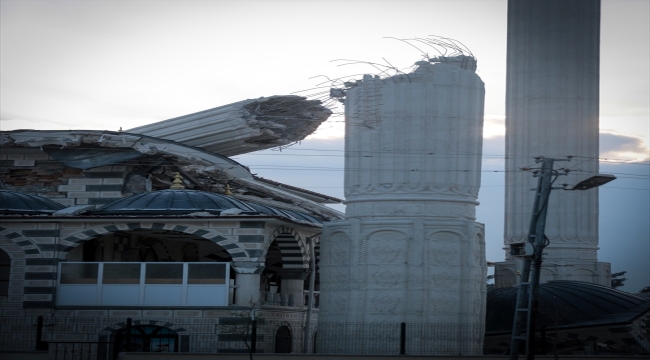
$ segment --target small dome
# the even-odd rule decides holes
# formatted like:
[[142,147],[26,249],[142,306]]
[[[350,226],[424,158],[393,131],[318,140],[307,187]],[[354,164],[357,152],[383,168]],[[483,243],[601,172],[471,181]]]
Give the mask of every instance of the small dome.
[[[537,325],[558,326],[585,326],[627,322],[650,310],[650,299],[628,293],[604,286],[590,283],[575,281],[552,281],[540,284],[538,296]],[[513,322],[514,310],[518,287],[499,288],[488,292],[487,299],[486,333],[505,332],[511,331]]]
[[223,195],[201,191],[191,190],[169,190],[164,190],[139,194],[117,200],[102,207],[92,212],[92,214],[103,215],[172,215],[187,214],[195,212],[207,212],[215,214],[220,214],[223,210],[236,209],[241,210],[241,214],[258,214],[258,211],[243,202],[231,197]]
[[65,208],[65,206],[44,197],[8,190],[0,190],[0,214],[33,215],[46,214],[50,214]]

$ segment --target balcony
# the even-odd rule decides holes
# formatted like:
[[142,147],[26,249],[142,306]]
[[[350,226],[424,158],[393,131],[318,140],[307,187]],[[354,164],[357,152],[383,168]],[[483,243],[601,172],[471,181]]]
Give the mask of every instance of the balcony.
[[86,262],[67,262],[59,264],[56,302],[57,306],[220,306],[228,306],[230,267],[228,263],[134,263],[122,262],[118,263]]

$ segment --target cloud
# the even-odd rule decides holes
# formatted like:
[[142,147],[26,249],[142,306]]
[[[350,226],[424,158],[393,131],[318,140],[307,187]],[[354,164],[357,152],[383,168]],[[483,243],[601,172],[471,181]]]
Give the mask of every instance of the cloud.
[[500,137],[505,136],[506,129],[505,126],[505,116],[501,115],[484,115],[484,128],[483,135],[485,139],[495,137]]
[[600,157],[613,162],[614,160],[631,162],[650,161],[650,150],[641,138],[613,133],[602,132],[600,135]]

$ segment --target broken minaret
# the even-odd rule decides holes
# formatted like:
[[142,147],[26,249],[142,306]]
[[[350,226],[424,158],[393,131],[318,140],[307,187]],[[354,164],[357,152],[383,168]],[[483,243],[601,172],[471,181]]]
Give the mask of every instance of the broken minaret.
[[[599,165],[599,63],[600,0],[509,0],[508,7],[506,119],[506,154],[505,249],[514,243],[523,243],[527,239],[534,195],[537,179],[524,169],[535,163],[533,158],[539,156],[562,159],[573,156],[571,162],[556,162],[555,168],[571,169],[567,176],[561,176],[556,183],[573,185],[598,173]],[[539,280],[578,280],[610,286],[610,264],[597,261],[598,239],[598,189],[586,191],[553,191],[550,197],[545,232],[551,244],[546,248]],[[506,250],[506,260],[495,265],[495,286],[502,287],[517,285],[521,263]]]
[[226,156],[232,156],[270,148],[285,146],[301,140],[313,132],[332,114],[331,110],[321,104],[320,100],[309,100],[303,97],[291,95],[280,95],[242,101],[195,113],[130,129],[126,132],[146,135],[178,142],[197,147]]
[[460,55],[453,57],[441,57],[416,63],[418,67],[411,73],[385,78],[367,75],[347,89],[345,103],[345,178],[346,220],[324,223],[321,245],[320,276],[321,294],[317,351],[327,353],[385,354],[399,350],[399,323],[406,322],[406,354],[482,354],[486,272],[483,224],[475,222],[475,209],[480,185],[484,99],[484,84],[475,72],[476,60],[471,56]]

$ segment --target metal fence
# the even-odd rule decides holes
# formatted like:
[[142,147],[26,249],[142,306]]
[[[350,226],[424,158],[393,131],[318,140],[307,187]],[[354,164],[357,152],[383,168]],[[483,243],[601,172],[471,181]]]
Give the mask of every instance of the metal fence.
[[482,326],[465,324],[429,323],[338,323],[320,322],[317,329],[315,353],[329,354],[403,355],[482,355],[483,331]]
[[48,359],[57,360],[86,360],[107,359],[107,350],[112,343],[102,342],[49,342],[47,345],[47,349],[49,353]]
[[0,317],[0,351],[32,351],[36,349],[37,327],[37,318],[11,317]]
[[259,353],[292,352],[302,352],[303,347],[302,343],[304,322],[259,318],[254,324],[250,318],[232,317],[210,318],[131,318],[75,317],[1,317],[0,321],[0,351],[23,351],[46,350],[50,353],[49,359],[115,359],[119,351],[222,353],[246,353],[252,350]]
[[[64,360],[94,359],[103,360],[115,359],[119,351],[137,351],[195,353],[245,353],[252,351],[259,353],[303,353],[305,323],[301,320],[289,321],[269,315],[268,317],[258,316],[255,325],[249,317],[181,318],[165,318],[45,317],[40,319],[36,317],[0,317],[0,352],[45,350],[49,351],[49,359]],[[320,322],[316,328],[315,321],[309,329],[307,351],[321,354],[412,355],[458,355],[503,354],[509,347],[509,334],[485,337],[481,327],[472,325],[417,323],[346,323]],[[603,327],[590,329],[550,332],[539,342],[542,346],[538,353],[577,354],[575,353],[630,355],[648,354],[647,350],[631,342],[632,338],[626,332],[620,332],[620,339],[613,337],[612,329]]]

